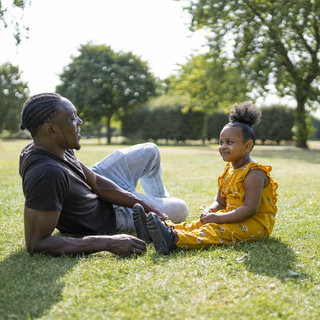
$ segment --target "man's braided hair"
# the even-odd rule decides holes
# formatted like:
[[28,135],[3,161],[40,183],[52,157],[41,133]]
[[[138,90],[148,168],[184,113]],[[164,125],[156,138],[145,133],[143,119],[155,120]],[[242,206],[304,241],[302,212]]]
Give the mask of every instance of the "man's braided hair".
[[50,117],[54,114],[57,109],[57,103],[61,96],[55,93],[42,93],[33,96],[28,99],[24,104],[21,116],[21,120],[20,129],[22,130],[26,129],[30,132],[32,136],[34,136],[39,126],[48,121]]

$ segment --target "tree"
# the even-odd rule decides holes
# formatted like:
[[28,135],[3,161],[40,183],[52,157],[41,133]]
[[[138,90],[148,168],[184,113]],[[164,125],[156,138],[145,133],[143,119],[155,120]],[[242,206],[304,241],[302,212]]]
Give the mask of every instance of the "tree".
[[187,103],[194,107],[199,107],[205,111],[211,113],[215,110],[228,108],[236,102],[240,102],[248,100],[246,95],[248,88],[246,79],[241,79],[241,73],[226,59],[209,53],[193,56],[189,59],[185,65],[181,66],[177,76],[171,78],[169,87],[181,95],[186,97]]
[[295,117],[296,135],[296,145],[303,148],[307,148],[308,129],[307,122],[307,114],[309,106],[318,107],[318,100],[320,96],[319,84],[320,68],[319,62],[320,56],[320,0],[280,0],[276,1],[262,0],[200,0],[187,2],[186,8],[192,16],[191,29],[195,30],[205,27],[212,31],[209,42],[210,46],[222,55],[231,57],[248,77],[252,88],[258,88],[260,93],[265,93],[269,84],[274,84],[280,96],[293,96],[296,101]]
[[9,63],[4,63],[6,64],[0,65],[0,131],[7,130],[11,132],[17,132],[19,127],[20,117],[21,111],[24,103],[27,98],[28,94],[28,88],[27,84],[21,80],[21,75],[18,67],[14,66]]
[[1,1],[0,2],[0,29],[1,31],[2,27],[6,28],[10,25],[14,25],[14,37],[18,45],[21,41],[21,29],[24,29],[28,31],[28,29],[21,25],[21,14],[25,8],[26,0],[14,0],[12,1],[6,1],[5,4]]
[[107,142],[111,143],[111,120],[113,116],[120,117],[129,110],[144,102],[155,93],[155,79],[149,71],[146,63],[132,53],[114,52],[111,48],[104,45],[95,45],[87,44],[81,46],[79,50],[79,56],[72,58],[72,62],[66,67],[60,77],[62,84],[57,87],[57,91],[73,101],[80,112],[82,118],[97,123],[99,123],[103,117],[106,117],[107,135]]

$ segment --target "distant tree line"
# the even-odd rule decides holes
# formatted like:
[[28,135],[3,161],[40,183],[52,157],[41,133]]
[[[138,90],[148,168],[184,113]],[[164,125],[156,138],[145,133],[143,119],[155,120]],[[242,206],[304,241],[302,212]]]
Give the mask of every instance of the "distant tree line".
[[[228,121],[227,111],[208,110],[208,108],[190,106],[184,95],[171,96],[165,92],[158,92],[158,97],[141,104],[148,97],[148,89],[153,95],[156,85],[141,61],[134,56],[125,54],[116,56],[118,60],[112,64],[113,70],[117,70],[119,60],[125,67],[127,74],[116,77],[116,72],[110,82],[118,88],[116,80],[129,88],[135,88],[133,97],[135,103],[142,98],[135,108],[133,103],[131,108],[121,108],[121,102],[117,106],[120,111],[115,111],[120,119],[121,128],[109,128],[109,134],[122,135],[132,141],[147,140],[151,139],[155,141],[162,139],[183,142],[190,140],[206,140],[219,139],[219,135],[222,128]],[[28,84],[21,80],[19,68],[8,63],[0,65],[0,135],[4,136],[19,137],[18,129],[22,105],[29,95]],[[274,105],[269,107],[262,107],[262,122],[255,127],[256,137],[264,143],[271,141],[278,143],[283,140],[293,142],[295,135],[294,109],[279,105]],[[102,107],[99,109],[100,104],[87,100],[83,109],[77,96],[70,98],[79,108],[80,116],[86,117],[82,132],[88,136],[99,136],[104,127],[104,97],[103,93],[100,98]],[[320,140],[320,120],[313,117],[308,117],[308,123],[310,135],[309,139]],[[82,50],[89,49],[95,52],[112,53],[108,47],[97,47],[83,46]],[[73,96],[68,90],[74,89],[73,82],[64,81],[66,92],[62,92],[68,97]],[[122,88],[117,97],[120,102],[121,91],[125,93],[122,97],[130,99],[130,94],[126,94],[126,88]],[[92,94],[98,91],[91,82],[91,89],[80,91]],[[129,84],[131,74],[140,79],[133,84]],[[72,71],[71,65],[64,71],[63,76]],[[103,74],[105,68],[102,67],[97,69]],[[92,103],[96,105],[96,109],[90,107]],[[109,96],[107,91],[104,96]],[[106,87],[101,85],[102,90]],[[129,79],[125,81],[121,79]]]
[[[207,114],[201,110],[186,109],[181,105],[161,107],[151,107],[146,105],[141,108],[130,113],[124,116],[122,120],[122,135],[131,140],[135,141],[151,139],[155,141],[160,140],[171,140],[177,142],[184,142],[188,140],[218,140],[222,128],[228,121],[228,113],[220,111]],[[259,125],[254,128],[256,139],[264,143],[268,143],[272,142],[278,144],[282,141],[293,141],[294,129],[295,124],[294,119],[294,109],[280,105],[274,105],[261,108],[262,114],[262,119]],[[319,139],[320,131],[320,121],[312,118],[313,132],[312,138]]]

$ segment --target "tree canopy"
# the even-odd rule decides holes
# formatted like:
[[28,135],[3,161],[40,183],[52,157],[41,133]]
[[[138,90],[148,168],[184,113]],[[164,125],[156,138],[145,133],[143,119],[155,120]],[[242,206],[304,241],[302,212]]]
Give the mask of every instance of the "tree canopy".
[[0,132],[3,130],[7,130],[10,132],[17,132],[19,129],[20,116],[23,104],[27,98],[28,94],[28,88],[27,84],[21,80],[21,75],[18,67],[14,66],[10,63],[6,63],[0,66]]
[[13,0],[9,1],[5,1],[5,2],[0,1],[0,30],[3,28],[7,28],[11,24],[14,28],[13,34],[17,44],[19,44],[21,40],[21,30],[24,29],[28,30],[29,29],[21,25],[21,21],[22,13],[25,7],[27,1],[25,0]]
[[190,26],[194,30],[205,27],[212,31],[209,41],[211,48],[222,56],[232,59],[247,77],[251,88],[259,89],[260,94],[266,94],[269,84],[274,84],[280,96],[288,95],[294,97],[296,101],[295,119],[297,146],[302,147],[307,147],[308,129],[306,117],[310,107],[318,107],[320,92],[319,86],[320,68],[319,62],[320,56],[320,0],[280,0],[276,1],[262,0],[184,0],[186,4],[185,8],[189,11],[192,17]]
[[87,44],[81,46],[79,50],[79,56],[72,58],[72,62],[64,68],[64,72],[60,75],[61,85],[57,86],[57,91],[72,101],[78,109],[82,118],[98,124],[102,118],[106,118],[107,130],[107,142],[111,143],[111,120],[113,116],[120,117],[128,111],[146,100],[155,93],[155,80],[153,76],[149,71],[147,64],[130,52],[115,52],[110,47],[103,45],[97,45]]
[[182,66],[176,76],[171,77],[169,87],[179,94],[186,97],[186,104],[192,107],[200,108],[210,114],[218,109],[224,109],[237,102],[241,102],[247,99],[248,85],[246,79],[242,77],[238,69],[233,66],[228,59],[221,57],[209,53],[193,56],[188,60],[186,64]]

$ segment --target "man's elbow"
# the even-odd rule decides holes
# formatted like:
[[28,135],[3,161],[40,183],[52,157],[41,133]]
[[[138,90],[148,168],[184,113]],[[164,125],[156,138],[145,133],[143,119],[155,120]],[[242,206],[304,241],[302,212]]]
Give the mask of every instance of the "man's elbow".
[[59,256],[67,254],[68,255],[69,254],[66,248],[65,240],[57,239],[59,237],[55,237],[49,236],[44,238],[38,239],[32,239],[30,240],[26,239],[26,248],[27,252],[31,254],[38,253],[54,256]]
[[26,248],[27,252],[31,254],[36,253],[44,253],[44,254],[48,253],[48,248],[46,247],[44,242],[43,239],[26,239]]
[[40,253],[42,252],[41,247],[38,243],[39,242],[33,241],[27,241],[26,239],[26,248],[27,252],[31,254],[36,253]]

